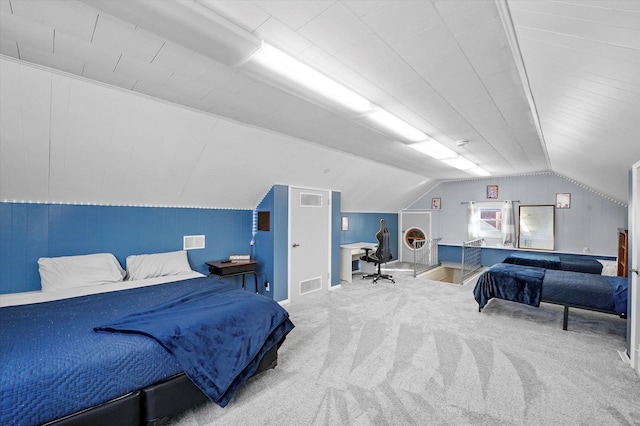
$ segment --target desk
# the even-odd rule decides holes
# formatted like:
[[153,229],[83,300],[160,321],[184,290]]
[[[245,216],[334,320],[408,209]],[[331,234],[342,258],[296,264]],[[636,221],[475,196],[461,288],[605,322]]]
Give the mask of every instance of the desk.
[[245,289],[245,274],[254,274],[255,292],[258,293],[258,286],[257,275],[255,271],[258,262],[251,260],[246,261],[244,260],[240,260],[238,261],[216,261],[206,262],[210,273],[209,275],[217,275],[221,278],[242,275],[242,288]]
[[360,242],[356,243],[353,243],[341,245],[340,275],[340,279],[348,282],[352,282],[352,261],[360,259],[360,256],[364,255],[364,248],[369,248],[374,249],[377,247],[377,243]]

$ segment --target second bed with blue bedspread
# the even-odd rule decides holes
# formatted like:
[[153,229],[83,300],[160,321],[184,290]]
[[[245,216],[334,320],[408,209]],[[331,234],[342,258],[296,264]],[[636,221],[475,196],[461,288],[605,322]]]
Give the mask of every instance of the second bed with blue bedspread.
[[547,302],[565,306],[565,314],[563,329],[567,328],[567,315],[569,307],[573,307],[609,313],[614,313],[625,317],[627,310],[628,278],[556,270],[502,263],[492,266],[483,272],[479,277],[474,290],[474,296],[481,311],[491,299],[496,298],[527,304],[533,306],[539,306],[540,302]]

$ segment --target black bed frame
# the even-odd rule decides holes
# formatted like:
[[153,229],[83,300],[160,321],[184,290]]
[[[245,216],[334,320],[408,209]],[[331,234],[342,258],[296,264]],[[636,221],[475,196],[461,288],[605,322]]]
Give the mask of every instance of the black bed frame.
[[569,304],[546,300],[542,299],[541,302],[553,304],[565,307],[564,308],[563,321],[563,330],[567,331],[569,308],[575,308],[592,311],[604,313],[617,315],[621,318],[626,319],[628,315],[624,314],[620,314],[614,311],[606,310],[590,307],[579,305],[573,304]]
[[[54,426],[82,426],[86,425],[99,426],[106,425],[133,426],[143,425],[154,426],[165,423],[169,418],[208,400],[206,395],[196,387],[184,373],[180,373],[167,379],[90,408],[72,414],[44,424]],[[276,345],[264,355],[256,371],[252,377],[262,372],[276,367],[278,355],[277,350],[280,345]]]

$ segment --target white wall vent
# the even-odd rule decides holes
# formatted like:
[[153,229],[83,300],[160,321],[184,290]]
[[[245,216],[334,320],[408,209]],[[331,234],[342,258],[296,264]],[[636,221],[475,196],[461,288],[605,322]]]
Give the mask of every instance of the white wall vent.
[[300,207],[322,207],[322,194],[306,193],[300,193]]
[[309,280],[301,281],[299,284],[300,296],[315,291],[322,289],[322,277],[310,279]]
[[197,249],[201,249],[205,248],[205,235],[194,235],[190,236],[183,236],[183,249],[186,250]]

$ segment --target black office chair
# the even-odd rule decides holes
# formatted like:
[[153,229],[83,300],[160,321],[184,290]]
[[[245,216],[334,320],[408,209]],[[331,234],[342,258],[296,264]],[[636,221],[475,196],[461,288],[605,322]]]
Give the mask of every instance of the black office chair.
[[363,279],[368,278],[373,278],[373,283],[377,283],[377,280],[381,278],[389,280],[394,283],[395,282],[390,274],[381,274],[381,265],[388,262],[393,257],[391,252],[389,231],[384,219],[380,219],[380,228],[376,235],[378,242],[378,246],[374,254],[371,248],[365,248],[365,255],[361,257],[361,260],[371,263],[374,263],[377,267],[375,274],[367,274],[363,275]]

